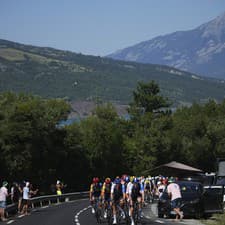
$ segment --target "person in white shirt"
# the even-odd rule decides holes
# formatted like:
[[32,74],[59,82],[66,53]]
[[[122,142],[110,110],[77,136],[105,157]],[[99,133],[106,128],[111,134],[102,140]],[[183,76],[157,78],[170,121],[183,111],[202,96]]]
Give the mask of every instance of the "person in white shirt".
[[23,198],[22,200],[23,208],[21,213],[25,215],[28,215],[28,206],[29,202],[30,194],[36,194],[38,190],[34,191],[30,190],[30,183],[28,182],[26,182],[26,184],[24,188],[23,189]]
[[5,217],[6,200],[6,199],[8,195],[8,191],[7,187],[8,183],[7,181],[4,181],[1,188],[0,189],[0,217],[2,221],[6,221],[7,219]]
[[162,195],[165,189],[166,188],[164,184],[163,185],[161,181],[158,181],[157,184],[157,194],[159,197],[159,199]]
[[171,199],[171,205],[173,210],[175,211],[176,215],[176,220],[178,220],[179,216],[181,221],[183,218],[183,212],[180,211],[180,207],[182,199],[181,194],[180,188],[178,184],[177,184],[173,178],[170,178],[168,182],[169,182],[169,186],[168,184],[167,189],[169,195]]

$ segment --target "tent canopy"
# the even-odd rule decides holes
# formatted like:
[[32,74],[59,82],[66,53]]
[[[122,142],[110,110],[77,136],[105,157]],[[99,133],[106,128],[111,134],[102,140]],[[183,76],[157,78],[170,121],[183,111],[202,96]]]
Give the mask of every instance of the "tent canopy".
[[151,175],[156,175],[161,174],[167,176],[187,175],[192,175],[196,174],[203,173],[203,171],[199,169],[195,168],[185,164],[174,161],[171,162],[166,164],[164,164],[159,166],[150,171],[147,171],[151,173]]

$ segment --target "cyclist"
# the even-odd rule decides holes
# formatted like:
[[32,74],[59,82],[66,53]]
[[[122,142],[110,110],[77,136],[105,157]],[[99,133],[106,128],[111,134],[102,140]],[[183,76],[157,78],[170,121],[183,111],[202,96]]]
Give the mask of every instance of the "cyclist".
[[101,191],[101,197],[104,204],[103,203],[104,213],[104,218],[107,218],[107,210],[106,212],[107,207],[111,206],[110,205],[110,200],[111,202],[110,196],[111,198],[110,194],[111,196],[111,187],[112,185],[111,180],[108,176],[108,178],[106,178],[104,183],[103,184]]
[[130,201],[130,211],[131,221],[131,225],[135,225],[133,215],[134,208],[134,204],[138,203],[138,212],[140,217],[141,215],[142,211],[142,204],[144,201],[144,188],[142,184],[140,183],[138,178],[136,176],[133,180],[132,186],[131,187],[129,191]]
[[92,181],[92,183],[90,187],[89,196],[90,201],[92,208],[92,213],[94,214],[95,212],[94,205],[97,200],[98,202],[101,194],[101,186],[99,182],[99,178],[98,177],[94,177]]
[[[127,184],[126,193],[126,198],[128,203],[130,203],[130,199],[131,197],[130,196],[131,190],[133,183],[134,176],[130,176],[129,181]],[[128,212],[129,210],[128,214],[129,212],[129,216],[131,216],[130,213],[130,204],[128,204],[128,209],[129,207]]]
[[113,217],[113,224],[117,224],[117,220],[116,216],[117,210],[118,208],[122,214],[123,218],[125,218],[125,214],[121,207],[124,203],[123,197],[126,192],[125,193],[125,188],[124,184],[121,183],[121,179],[118,177],[117,176],[111,188],[111,197],[112,201]]
[[148,202],[152,202],[152,193],[153,187],[151,186],[153,186],[149,177],[148,176],[145,180],[144,185],[144,190],[147,203]]

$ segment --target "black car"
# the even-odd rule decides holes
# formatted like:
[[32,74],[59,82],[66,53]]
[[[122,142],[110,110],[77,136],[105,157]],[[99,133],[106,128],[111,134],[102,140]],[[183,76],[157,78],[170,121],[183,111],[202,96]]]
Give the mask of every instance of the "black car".
[[[204,214],[204,190],[203,186],[200,182],[186,181],[180,181],[176,183],[180,186],[182,198],[181,210],[183,211],[185,217],[190,217],[201,218]],[[158,201],[158,216],[159,218],[163,218],[164,216],[169,217],[172,215],[176,215],[175,214],[171,208],[170,201],[168,194],[167,189],[165,189]]]

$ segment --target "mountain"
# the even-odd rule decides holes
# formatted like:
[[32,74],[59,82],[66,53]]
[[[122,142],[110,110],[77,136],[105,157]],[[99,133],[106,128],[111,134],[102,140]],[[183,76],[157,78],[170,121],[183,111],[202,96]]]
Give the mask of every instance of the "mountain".
[[180,31],[166,35],[157,37],[155,38],[118,51],[107,56],[114,59],[147,63],[153,63],[167,65],[183,70],[188,71],[206,76],[221,78],[225,79],[225,13],[211,21],[200,26],[195,29],[187,31]]
[[70,101],[99,101],[99,99],[116,103],[125,104],[129,103],[132,98],[132,92],[136,87],[138,81],[146,81],[154,80],[159,84],[162,94],[170,100],[174,105],[185,104],[189,104],[194,101],[199,102],[204,102],[211,98],[220,101],[225,97],[225,85],[223,80],[204,78],[194,74],[186,72],[166,66],[145,64],[114,60],[100,57],[78,54],[68,51],[59,50],[46,47],[39,47],[21,44],[4,40],[0,40],[0,92],[8,91],[29,93],[45,97],[64,98]]

